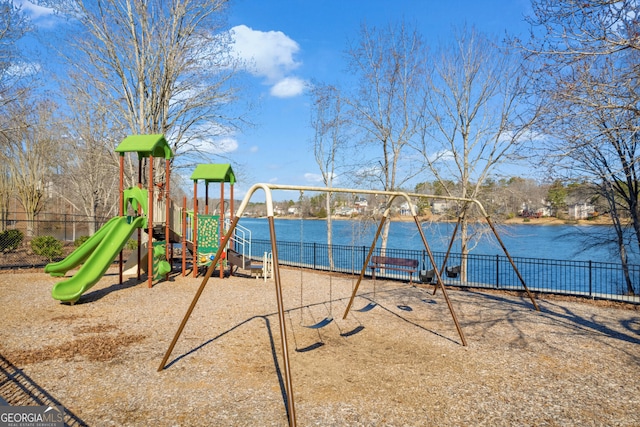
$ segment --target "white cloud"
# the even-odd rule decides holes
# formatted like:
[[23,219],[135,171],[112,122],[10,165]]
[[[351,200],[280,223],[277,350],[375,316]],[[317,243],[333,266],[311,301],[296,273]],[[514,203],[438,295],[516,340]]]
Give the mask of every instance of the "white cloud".
[[251,153],[255,153],[259,151],[259,147],[254,145],[255,146],[250,147],[250,151]]
[[14,63],[9,66],[6,72],[9,76],[16,77],[25,77],[35,75],[39,73],[41,69],[40,65],[36,63],[18,62],[20,63]]
[[53,9],[33,4],[33,3],[27,0],[15,0],[14,4],[18,5],[31,19],[36,19],[44,17],[49,17],[55,14]]
[[324,182],[321,174],[307,173],[306,174],[305,172],[304,177],[307,182],[319,183],[323,183]]
[[[324,185],[324,180],[322,174],[310,173],[306,173],[305,172],[304,177],[307,182],[316,183],[318,183]],[[339,176],[337,174],[333,174],[332,181],[331,179],[332,186],[334,186],[340,182]]]
[[499,142],[541,142],[546,140],[547,136],[541,133],[535,131],[529,130],[525,130],[519,134],[515,134],[514,132],[510,131],[506,131],[502,133],[499,137]]
[[219,151],[220,149],[220,153],[230,153],[236,151],[238,148],[238,143],[236,139],[228,137],[218,140],[216,144]]
[[452,161],[456,158],[455,157],[454,153],[450,150],[446,149],[448,150],[442,150],[435,153],[428,157],[430,162],[443,161]]
[[220,154],[221,155],[231,153],[238,149],[238,144],[237,140],[231,137],[216,138],[214,137],[199,137],[191,140],[188,149],[194,149],[200,152]]
[[305,81],[299,78],[295,77],[286,77],[281,80],[271,87],[270,94],[273,96],[281,98],[294,97],[302,94],[307,85]]
[[265,77],[271,82],[279,80],[287,73],[299,67],[300,63],[294,60],[294,56],[300,49],[298,44],[283,33],[279,31],[270,31],[266,32],[254,30],[244,25],[239,25],[231,29],[234,40],[234,50],[239,56],[247,62],[249,66],[248,70],[255,75]]
[[293,71],[300,67],[302,63],[294,58],[300,51],[300,45],[281,31],[263,31],[255,30],[244,25],[240,25],[230,29],[233,40],[232,47],[237,56],[244,62],[246,71],[258,77],[263,78],[265,83],[272,86],[271,95],[278,97],[287,97],[296,96],[302,93],[306,85],[303,79],[290,75]]
[[13,0],[13,4],[19,7],[26,16],[30,19],[31,23],[37,27],[42,28],[51,29],[63,22],[61,17],[56,12],[53,8],[46,7],[32,3],[31,1],[25,0]]

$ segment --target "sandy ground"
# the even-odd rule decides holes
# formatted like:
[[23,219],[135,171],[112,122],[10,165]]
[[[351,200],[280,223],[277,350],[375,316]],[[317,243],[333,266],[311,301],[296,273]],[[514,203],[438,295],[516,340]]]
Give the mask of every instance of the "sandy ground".
[[[372,300],[379,305],[369,312],[353,312],[341,319],[354,283],[351,277],[333,277],[294,270],[282,270],[287,333],[297,425],[318,426],[636,426],[640,425],[640,312],[637,307],[540,297],[538,313],[525,296],[449,289],[449,295],[469,345],[463,347],[442,294],[396,282],[364,281],[354,305],[358,309]],[[3,311],[0,332],[0,396],[11,405],[61,404],[66,408],[68,425],[111,426],[283,426],[288,424],[284,386],[284,370],[274,283],[239,277],[210,279],[164,371],[157,368],[202,280],[177,277],[149,288],[132,280],[120,285],[111,271],[74,306],[59,303],[49,296],[56,280],[38,272],[0,272],[0,305]],[[331,314],[336,321],[317,331],[305,327]]]

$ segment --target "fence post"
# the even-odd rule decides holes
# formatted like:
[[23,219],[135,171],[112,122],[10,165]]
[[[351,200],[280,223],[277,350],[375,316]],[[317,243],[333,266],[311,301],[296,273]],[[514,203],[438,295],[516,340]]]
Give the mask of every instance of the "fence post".
[[316,270],[316,265],[317,267],[316,260],[316,242],[314,242],[313,245],[313,270]]
[[496,288],[499,288],[499,271],[500,273],[499,266],[499,257],[500,257],[497,253],[496,255],[496,278],[495,285],[496,283]]
[[592,272],[591,267],[591,260],[589,260],[589,295],[592,299],[593,297],[593,287],[592,289],[593,283],[591,275]]

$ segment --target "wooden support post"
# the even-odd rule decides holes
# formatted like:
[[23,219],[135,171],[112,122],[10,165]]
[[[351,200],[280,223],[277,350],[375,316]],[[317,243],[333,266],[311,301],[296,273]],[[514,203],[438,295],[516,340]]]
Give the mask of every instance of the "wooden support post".
[[186,264],[187,240],[186,241],[187,225],[187,213],[186,196],[183,196],[183,200],[182,221],[181,225],[182,237],[181,241],[182,243],[182,271],[181,275],[184,277],[185,276]]
[[[221,198],[220,203],[219,228],[219,245],[224,246],[226,242],[223,240],[222,236],[224,236],[224,216],[225,212],[224,203],[224,180],[220,184],[220,196]],[[220,279],[224,279],[224,259],[220,259],[220,264],[219,275]]]
[[[165,257],[170,266],[172,266],[172,257],[173,247],[170,242],[170,238],[171,200],[169,196],[170,190],[170,159],[165,159],[165,217]],[[165,281],[169,276],[169,272],[165,275]],[[171,251],[168,249],[171,245]]]
[[197,245],[198,221],[198,212],[197,189],[197,181],[194,180],[194,186],[193,190],[194,196],[193,210],[192,225],[193,237],[192,235],[193,246],[193,250],[192,257],[193,261],[192,265],[193,273],[193,278],[197,278],[198,268]]
[[154,216],[153,207],[154,181],[153,177],[154,171],[153,165],[154,159],[151,154],[148,159],[149,163],[148,197],[148,215],[147,219],[148,223],[148,287],[151,288],[153,284],[153,220]]
[[[119,164],[119,212],[119,216],[124,216],[124,202],[124,153],[120,153]],[[119,284],[123,284],[123,254],[120,250],[119,257]]]

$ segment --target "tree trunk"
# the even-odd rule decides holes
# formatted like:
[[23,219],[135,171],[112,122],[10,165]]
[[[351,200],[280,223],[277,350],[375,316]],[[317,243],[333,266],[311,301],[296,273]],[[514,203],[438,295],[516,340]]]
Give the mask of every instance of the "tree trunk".
[[463,214],[460,224],[461,255],[460,266],[460,280],[463,284],[467,282],[467,262],[469,250],[467,243],[468,243],[468,221],[465,214]]
[[331,199],[331,193],[326,193],[325,202],[325,207],[327,215],[327,242],[329,250],[328,253],[328,257],[330,269],[333,270],[334,268],[334,264],[332,242],[332,222]]
[[616,235],[616,245],[621,262],[621,266],[625,280],[627,290],[627,294],[633,296],[635,293],[629,271],[628,258],[624,236],[624,228],[619,215],[615,197],[615,193],[611,187],[609,181],[605,181],[605,196],[609,205],[610,217],[611,217]]

